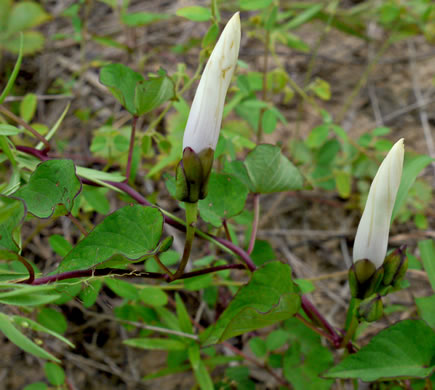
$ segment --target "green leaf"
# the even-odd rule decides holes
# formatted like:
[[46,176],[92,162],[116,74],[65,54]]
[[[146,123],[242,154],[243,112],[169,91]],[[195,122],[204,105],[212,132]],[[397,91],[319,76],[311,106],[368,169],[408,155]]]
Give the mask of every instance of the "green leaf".
[[124,13],[121,18],[122,22],[131,27],[144,26],[152,23],[158,21],[168,19],[171,15],[161,13],[139,12],[134,13]]
[[193,333],[192,330],[192,325],[190,319],[190,317],[184,304],[179,294],[177,293],[175,297],[176,299],[176,311],[179,322],[180,328],[183,332],[188,333]]
[[105,283],[114,293],[123,298],[130,300],[137,300],[139,297],[139,293],[137,287],[130,283],[119,279],[106,278]]
[[[3,91],[0,96],[0,104],[2,104],[5,99],[8,95],[14,84],[17,76],[19,72],[22,61],[23,53],[23,41],[24,39],[22,34],[20,34],[20,40],[18,48],[18,52],[19,54],[13,70]],[[1,5],[0,5],[1,8],[3,6]],[[1,9],[0,9],[1,12],[3,10]]]
[[8,21],[7,32],[10,34],[34,27],[38,26],[48,20],[50,17],[44,10],[40,5],[35,2],[23,1],[16,4],[13,8],[9,16]]
[[289,337],[288,333],[282,329],[278,329],[271,332],[267,335],[266,342],[267,349],[270,351],[273,351],[285,345]]
[[276,260],[276,254],[272,246],[269,242],[264,240],[256,239],[253,251],[252,250],[251,257],[252,259],[257,266],[261,265],[272,260]]
[[254,150],[249,153],[244,162],[245,167],[250,180],[250,186],[251,192],[258,193],[268,193],[286,191],[302,188],[303,180],[301,175],[298,170],[281,152],[280,148],[273,145],[263,144],[257,146]]
[[402,175],[401,181],[396,198],[395,204],[393,210],[392,217],[392,221],[394,220],[403,204],[405,203],[407,195],[415,180],[421,171],[428,165],[433,161],[429,156],[425,155],[419,155],[414,157],[405,159]]
[[64,334],[67,329],[67,322],[63,314],[53,309],[49,308],[42,308],[37,317],[37,321],[44,326],[49,329],[59,334]]
[[162,233],[163,221],[163,217],[160,211],[155,208],[135,205],[121,208],[108,216],[98,225],[81,241],[77,244],[74,248],[63,260],[58,268],[58,272],[62,272],[83,269],[87,269],[101,264],[105,261],[116,255],[121,255],[132,260],[138,260],[152,253],[157,247]]
[[334,171],[335,182],[336,184],[337,190],[341,198],[348,199],[351,193],[352,178],[349,172],[338,170],[340,171]]
[[21,118],[26,122],[30,122],[34,115],[36,110],[37,102],[37,98],[35,94],[31,93],[27,93],[24,98],[21,102],[19,107],[20,113]]
[[206,344],[216,343],[244,333],[268,326],[293,316],[298,310],[300,305],[300,297],[295,292],[295,287],[292,281],[291,274],[291,270],[289,266],[276,261],[267,264],[254,272],[250,282],[241,288],[237,294],[215,324],[206,330],[201,336],[202,341]]
[[0,290],[0,303],[18,306],[35,306],[45,304],[54,301],[60,297],[60,295],[52,293],[56,290],[54,286],[39,286],[19,285],[7,284],[3,287],[10,290],[4,292]]
[[319,343],[311,346],[302,352],[302,344],[301,340],[295,340],[287,350],[284,355],[283,364],[283,370],[285,378],[290,382],[295,390],[330,390],[333,382],[320,377],[321,372],[330,367],[333,363],[333,356],[330,350]]
[[20,251],[20,237],[17,233],[17,228],[23,220],[25,215],[25,210],[23,202],[13,199],[0,196],[1,205],[0,210],[0,252],[1,254],[3,249],[17,253]]
[[264,112],[262,118],[262,127],[265,134],[270,134],[274,132],[277,124],[277,119],[276,115],[274,111],[269,109]]
[[272,5],[273,0],[240,0],[240,9],[245,10],[259,10],[268,7],[271,3]]
[[235,177],[228,174],[212,173],[208,186],[208,193],[206,198],[198,202],[198,208],[202,219],[216,227],[220,227],[222,223],[222,219],[228,219],[238,214],[243,211],[247,197],[249,191],[245,185]]
[[60,360],[55,357],[51,354],[40,347],[31,340],[17,329],[13,324],[11,320],[6,314],[0,313],[0,331],[13,343],[23,350],[33,355],[41,358],[51,360],[60,363]]
[[308,147],[311,148],[318,148],[323,145],[326,140],[327,140],[329,133],[329,124],[324,123],[314,128],[310,133],[307,138],[305,142]]
[[168,302],[168,297],[166,293],[161,289],[157,287],[146,286],[140,291],[139,296],[142,301],[146,304],[152,306],[165,306]]
[[254,355],[258,357],[262,357],[266,355],[267,351],[267,347],[265,341],[259,337],[254,337],[249,340],[249,346],[254,354]]
[[11,136],[19,134],[25,131],[23,130],[25,129],[20,129],[14,126],[7,124],[0,124],[0,135],[7,136]]
[[96,279],[89,283],[89,285],[83,290],[82,290],[80,294],[80,298],[84,307],[88,308],[92,306],[96,301],[98,297],[99,292],[102,286],[102,280]]
[[72,348],[75,348],[74,344],[72,344],[69,340],[52,330],[28,318],[16,315],[11,317],[10,317],[14,323],[18,324],[20,326],[25,328],[29,328],[37,332],[43,332],[48,334],[58,339],[66,344]]
[[147,80],[144,80],[136,84],[135,96],[134,99],[137,115],[142,115],[158,107],[163,103],[175,97],[175,86],[172,80],[166,76],[161,76],[159,77],[154,77]]
[[69,213],[73,206],[74,199],[81,190],[81,183],[76,175],[74,163],[70,160],[49,160],[38,165],[36,169],[32,174],[28,183],[15,192],[12,196],[23,200],[29,212],[39,218],[49,218],[54,212],[57,205],[62,204]]
[[418,245],[420,252],[421,258],[425,269],[428,275],[429,280],[433,290],[435,291],[435,247],[433,239],[428,239],[419,241]]
[[47,390],[48,388],[46,384],[42,382],[37,382],[33,383],[24,387],[22,390]]
[[135,103],[135,93],[137,84],[144,80],[143,76],[124,65],[114,63],[102,67],[100,71],[100,82],[107,87],[113,95],[123,106],[123,107],[133,115],[137,115],[137,111]]
[[204,36],[202,40],[202,48],[206,48],[210,45],[214,45],[218,37],[219,33],[219,28],[217,24],[212,24],[207,32]]
[[293,317],[285,321],[284,326],[289,338],[288,342],[289,346],[284,355],[282,365],[284,377],[291,383],[295,390],[330,390],[332,381],[324,379],[320,377],[321,372],[331,367],[334,363],[332,354],[330,350],[322,345],[322,341],[318,334]]
[[66,256],[71,249],[72,249],[72,245],[62,236],[56,234],[49,236],[49,241],[50,245],[55,253],[62,257]]
[[320,78],[316,77],[314,81],[308,86],[308,90],[310,90],[314,92],[319,98],[326,101],[330,99],[331,97],[330,84],[326,81]]
[[[38,51],[42,50],[45,40],[44,36],[40,32],[34,31],[26,31],[22,33],[23,39],[22,53],[25,55],[32,54]],[[15,34],[5,41],[2,41],[2,46],[6,49],[13,53],[19,53],[20,47],[21,38],[21,34]]]
[[298,27],[314,18],[322,9],[323,8],[323,4],[314,4],[296,16],[287,23],[281,27],[285,31],[286,31],[297,28]]
[[2,29],[3,30],[7,24],[7,23],[10,13],[12,6],[12,0],[4,0],[0,2],[0,25]]
[[397,323],[374,336],[370,342],[356,353],[348,356],[341,362],[323,375],[328,378],[358,378],[366,382],[371,382],[379,379],[396,378],[423,378],[429,376],[435,368],[435,333],[423,320],[406,320]]
[[47,362],[44,366],[44,370],[47,378],[50,383],[55,386],[59,386],[63,384],[65,380],[65,374],[63,369],[59,365],[49,362]]
[[191,6],[187,7],[181,8],[176,11],[176,15],[179,16],[186,18],[193,21],[200,22],[204,22],[210,20],[212,16],[211,14],[211,10],[208,8],[203,7],[199,6]]
[[133,339],[128,339],[122,342],[129,346],[150,350],[169,350],[167,351],[186,350],[186,344],[181,341],[173,339],[146,338],[135,338]]
[[435,330],[435,294],[432,295],[432,296],[417,298],[415,300],[421,316],[424,321]]
[[198,384],[199,384],[201,390],[214,390],[215,388],[212,380],[203,361],[201,360],[200,360],[197,366],[193,368],[194,374]]

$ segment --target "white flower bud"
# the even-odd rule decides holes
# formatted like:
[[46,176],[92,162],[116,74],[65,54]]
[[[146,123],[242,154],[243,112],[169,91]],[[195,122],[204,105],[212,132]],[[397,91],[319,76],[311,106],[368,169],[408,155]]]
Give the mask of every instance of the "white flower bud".
[[215,149],[219,136],[225,99],[228,88],[237,62],[241,36],[240,18],[238,11],[229,21],[225,27],[208,61],[204,70],[193,101],[183,138],[183,150],[188,146],[198,153],[207,148]]
[[368,259],[378,268],[383,264],[387,249],[390,225],[392,213],[402,174],[404,154],[404,141],[401,139],[396,142],[383,161],[371,185],[363,214],[358,227],[355,239],[353,251],[353,262],[363,259]]

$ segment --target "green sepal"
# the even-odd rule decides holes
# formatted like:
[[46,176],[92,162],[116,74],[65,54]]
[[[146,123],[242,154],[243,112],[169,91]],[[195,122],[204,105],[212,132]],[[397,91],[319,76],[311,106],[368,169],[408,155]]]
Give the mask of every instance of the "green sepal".
[[349,286],[351,294],[352,297],[356,299],[356,298],[358,295],[358,285],[359,285],[358,281],[356,277],[355,268],[353,264],[349,269],[348,276]]
[[359,307],[358,312],[358,316],[362,319],[368,322],[372,322],[376,321],[382,317],[383,313],[383,303],[380,295],[377,294],[372,296],[361,301]]
[[367,259],[363,259],[356,262],[355,262],[353,266],[355,270],[356,277],[359,284],[363,284],[367,282],[373,276],[376,271],[376,267],[373,262]]
[[183,152],[183,158],[179,163],[176,170],[176,198],[180,201],[191,203],[195,203],[207,196],[207,188],[213,161],[214,151],[210,148],[204,150],[197,154],[194,150],[189,147],[186,147]]
[[400,247],[387,256],[383,263],[384,275],[382,282],[383,285],[387,286],[392,285],[401,280],[404,276],[407,270],[408,266],[408,260],[404,248]]
[[384,275],[384,270],[381,266],[381,268],[377,269],[373,276],[370,279],[366,284],[367,284],[364,295],[364,299],[370,296],[374,293],[377,292],[382,282]]
[[370,261],[366,259],[362,259],[354,263],[349,269],[348,277],[351,294],[353,298],[364,298],[366,289],[369,282],[370,284],[370,279],[376,271],[375,265]]
[[208,184],[213,163],[214,159],[214,152],[212,148],[207,148],[199,153],[199,158],[201,162],[203,173],[203,177],[200,189],[199,199],[205,199],[207,195],[208,191]]
[[369,259],[363,259],[356,262],[350,267],[348,276],[350,289],[352,297],[362,299],[367,298],[377,291],[383,279],[384,270],[381,266],[378,270],[375,266]]
[[348,308],[346,318],[345,325],[345,329],[349,329],[351,325],[354,320],[354,318],[357,318],[358,310],[361,300],[356,298],[351,298]]

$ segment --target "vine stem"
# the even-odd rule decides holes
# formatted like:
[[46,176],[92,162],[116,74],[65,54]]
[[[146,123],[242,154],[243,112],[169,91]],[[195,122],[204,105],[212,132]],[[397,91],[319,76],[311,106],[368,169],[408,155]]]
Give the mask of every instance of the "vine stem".
[[2,113],[23,127],[31,133],[41,142],[45,145],[45,149],[44,151],[45,153],[49,151],[51,147],[49,143],[45,137],[44,137],[26,122],[22,119],[17,116],[9,110],[4,106],[0,104],[0,112]]
[[250,255],[254,249],[257,232],[258,228],[260,212],[260,194],[256,193],[254,195],[254,218],[252,230],[249,245],[247,252]]
[[178,278],[179,279],[184,279],[197,276],[206,274],[220,271],[224,270],[239,269],[246,269],[244,265],[242,264],[228,264],[230,265],[225,265],[217,266],[199,270],[186,273],[185,273]]
[[195,234],[195,224],[197,220],[198,210],[198,202],[193,203],[185,202],[186,220],[186,233],[185,244],[183,254],[178,268],[174,276],[175,279],[179,278],[183,274],[189,259],[192,247]]
[[35,279],[35,275],[34,270],[31,264],[23,257],[20,254],[16,253],[14,254],[17,256],[17,260],[23,264],[26,268],[29,273],[29,275],[28,279],[25,280],[20,283],[28,284],[32,284]]
[[87,277],[100,276],[113,275],[117,275],[125,277],[131,276],[136,277],[141,277],[155,279],[160,279],[167,280],[167,275],[159,273],[149,272],[144,272],[130,271],[119,269],[105,268],[107,269],[89,269],[83,270],[69,271],[53,275],[37,278],[33,280],[32,285],[40,285],[52,283],[63,280],[76,278]]
[[339,348],[341,343],[341,337],[333,327],[329,323],[305,295],[301,295],[301,304],[302,308],[309,318],[316,323],[317,323],[323,328],[330,334],[332,338],[332,342],[335,348]]
[[321,336],[326,338],[328,340],[334,345],[334,342],[331,336],[315,326],[315,325],[307,320],[301,315],[299,313],[295,313],[295,318],[299,320],[301,322],[306,326],[311,329],[315,332]]
[[87,231],[77,218],[76,218],[69,212],[66,216],[70,219],[72,223],[76,226],[85,237],[89,234],[88,233]]
[[127,164],[126,171],[126,180],[128,183],[128,181],[130,177],[132,160],[135,139],[137,120],[138,122],[138,116],[134,115],[132,119],[131,132],[129,147]]

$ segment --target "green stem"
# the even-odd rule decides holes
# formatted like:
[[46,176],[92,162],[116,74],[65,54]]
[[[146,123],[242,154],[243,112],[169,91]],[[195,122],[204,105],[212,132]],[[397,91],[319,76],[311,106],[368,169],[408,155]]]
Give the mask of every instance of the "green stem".
[[184,272],[186,266],[189,259],[195,233],[195,224],[197,220],[197,214],[198,206],[197,202],[195,203],[191,203],[185,202],[186,220],[186,236],[185,245],[182,258],[179,266],[174,276],[175,279],[180,277]]
[[349,305],[346,322],[346,330],[344,336],[341,341],[340,348],[346,347],[351,340],[352,340],[357,329],[359,324],[356,313],[357,313],[360,300],[356,299],[352,299]]
[[132,121],[131,129],[131,133],[129,147],[127,164],[126,171],[126,181],[128,182],[130,177],[132,160],[134,147],[136,128],[136,126],[138,118],[136,115],[134,115]]
[[255,244],[257,231],[259,222],[260,208],[260,194],[256,193],[254,195],[254,218],[250,240],[249,245],[247,252],[250,256],[255,246]]

